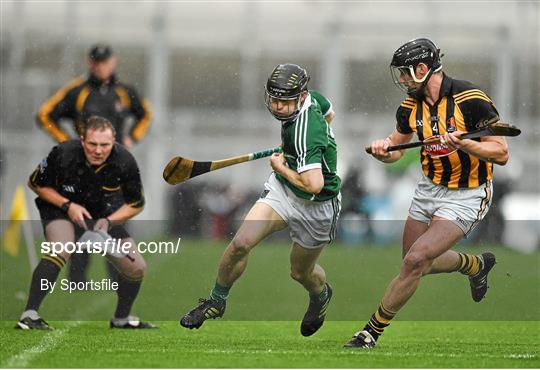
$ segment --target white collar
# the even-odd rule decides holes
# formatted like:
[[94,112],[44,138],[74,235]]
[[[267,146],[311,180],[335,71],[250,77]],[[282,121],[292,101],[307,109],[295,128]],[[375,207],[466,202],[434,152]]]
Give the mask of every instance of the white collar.
[[310,107],[312,103],[311,98],[311,96],[309,92],[300,110],[299,115],[300,115]]

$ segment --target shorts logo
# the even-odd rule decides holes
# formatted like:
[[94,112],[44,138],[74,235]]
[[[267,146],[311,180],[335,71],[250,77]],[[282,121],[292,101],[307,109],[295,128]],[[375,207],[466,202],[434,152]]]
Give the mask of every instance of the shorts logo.
[[[441,142],[437,142],[432,144],[426,144],[425,149],[428,155],[429,155],[433,158],[437,158],[446,156],[450,155],[456,151],[457,149],[452,150],[447,147],[446,144],[440,143]],[[437,135],[426,138],[426,140],[435,139],[439,138],[440,136],[441,135]]]
[[458,221],[462,226],[467,227],[468,227],[468,223],[459,217],[456,217],[456,221]]
[[264,199],[268,194],[270,190],[269,189],[265,189],[260,195],[260,199]]
[[75,193],[75,187],[72,185],[62,185],[62,188],[64,192]]

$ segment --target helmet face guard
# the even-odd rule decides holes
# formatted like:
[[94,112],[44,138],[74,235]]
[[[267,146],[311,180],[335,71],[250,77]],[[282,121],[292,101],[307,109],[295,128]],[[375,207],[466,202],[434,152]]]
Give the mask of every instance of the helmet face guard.
[[[273,95],[268,91],[265,86],[265,104],[268,109],[273,116],[277,119],[284,122],[294,120],[298,115],[300,111],[301,107],[301,103],[300,94],[294,97],[290,98],[284,98]],[[287,103],[294,100],[294,104],[292,110],[290,107],[287,111],[281,112],[274,110],[273,105],[276,104],[283,104],[289,107],[292,105]]]
[[[419,90],[425,86],[425,84],[434,71],[431,69],[423,78],[418,78],[416,75],[414,66],[408,66],[396,67],[391,65],[390,68],[394,84],[401,90],[409,94],[416,94]],[[401,75],[406,75],[408,76],[405,81],[402,82]],[[416,82],[416,85],[412,84]]]
[[[424,38],[411,40],[395,51],[390,66],[391,73],[394,84],[400,89],[413,97],[418,98],[424,96],[425,87],[433,73],[438,72],[442,70],[441,57],[440,51],[431,40]],[[429,69],[427,73],[421,78],[416,77],[416,67],[420,64],[425,64]],[[402,78],[403,74],[407,77]]]
[[[307,85],[309,77],[304,69],[294,64],[281,64],[274,69],[265,86],[265,104],[271,114],[277,119],[283,122],[292,121],[299,115],[302,103],[301,94],[307,90]],[[277,111],[274,108],[280,104],[286,107],[286,110]]]

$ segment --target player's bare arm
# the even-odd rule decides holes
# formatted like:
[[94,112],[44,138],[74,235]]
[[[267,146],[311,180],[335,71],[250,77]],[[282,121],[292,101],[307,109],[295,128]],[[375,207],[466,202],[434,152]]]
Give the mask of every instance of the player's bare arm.
[[[50,187],[40,187],[32,184],[31,188],[40,198],[60,208],[70,200],[63,196],[54,189]],[[84,219],[92,219],[91,215],[86,208],[78,204],[71,202],[68,207],[67,212],[69,219],[75,223],[85,229],[87,229]]]
[[327,123],[330,124],[331,124],[336,115],[334,111],[331,111],[327,113],[325,117],[324,117]]
[[122,224],[126,221],[130,219],[140,213],[144,208],[144,206],[139,207],[135,207],[125,204],[116,211],[107,217],[97,220],[94,226],[94,230],[102,230],[106,232],[112,227],[118,225]]
[[305,171],[300,174],[286,166],[285,159],[283,153],[274,153],[270,159],[271,165],[274,171],[282,175],[295,186],[305,192],[312,194],[316,194],[320,193],[324,186],[324,178],[320,168],[313,169]]
[[491,162],[502,166],[506,164],[509,157],[508,150],[508,146],[505,138],[500,136],[488,136],[482,137],[480,142],[474,140],[468,139],[461,140],[460,137],[464,132],[460,131],[456,131],[452,133],[446,133],[444,136],[444,140],[447,146],[452,149],[459,149],[484,161]]
[[121,224],[126,221],[132,218],[144,210],[144,206],[138,207],[134,207],[125,203],[123,206],[107,217],[113,226],[116,225]]
[[387,150],[388,147],[393,145],[404,144],[410,142],[414,134],[403,134],[394,129],[390,136],[384,139],[375,140],[371,144],[372,156],[382,162],[387,163],[391,163],[395,162],[400,159],[405,150],[389,152]]

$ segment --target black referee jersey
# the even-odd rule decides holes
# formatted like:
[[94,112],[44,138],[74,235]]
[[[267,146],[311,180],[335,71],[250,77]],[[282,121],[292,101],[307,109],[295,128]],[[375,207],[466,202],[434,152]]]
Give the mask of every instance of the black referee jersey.
[[[44,129],[59,143],[69,139],[68,133],[60,127],[59,121],[63,119],[70,119],[73,123],[76,133],[80,135],[84,132],[85,123],[88,118],[95,115],[102,116],[111,122],[115,128],[117,141],[121,142],[123,135],[129,135],[136,143],[146,135],[151,118],[151,109],[147,99],[141,98],[134,87],[121,82],[113,75],[108,83],[104,83],[91,74],[87,78],[79,77],[73,80],[59,90],[42,105],[37,116],[37,122]],[[136,119],[129,132],[125,132],[125,122],[130,116]]]
[[[138,208],[144,205],[144,194],[138,166],[132,154],[121,145],[115,143],[107,160],[101,166],[92,166],[87,162],[81,142],[77,140],[69,140],[54,147],[46,158],[44,158],[30,176],[29,182],[31,186],[46,187],[52,187],[63,196],[73,202],[83,206],[89,211],[93,218],[101,218],[109,215],[125,204]],[[38,197],[35,204],[40,208],[51,205],[42,199]]]

